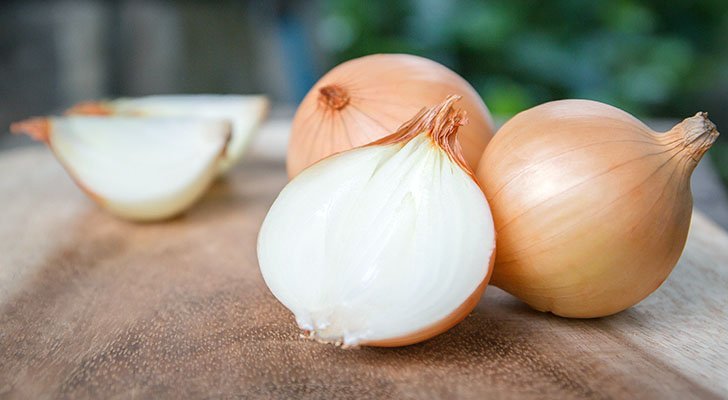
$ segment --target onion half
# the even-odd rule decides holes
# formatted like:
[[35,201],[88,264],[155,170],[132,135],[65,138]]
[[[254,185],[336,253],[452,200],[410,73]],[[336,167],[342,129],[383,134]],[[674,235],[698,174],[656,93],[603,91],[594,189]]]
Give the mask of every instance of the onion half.
[[226,150],[223,161],[219,164],[220,173],[224,173],[242,159],[258,128],[267,115],[269,104],[267,97],[262,95],[220,95],[198,94],[196,95],[157,95],[134,98],[121,98],[107,101],[89,102],[80,103],[69,109],[67,113],[73,115],[104,115],[125,116],[199,118],[221,119],[226,121],[232,125],[231,137]]
[[460,321],[475,307],[489,279],[495,250],[494,229],[489,207],[461,153],[455,135],[459,125],[464,123],[463,113],[452,109],[455,95],[440,105],[421,112],[396,132],[374,143],[329,157],[304,170],[285,187],[273,204],[261,227],[258,240],[258,255],[261,272],[272,293],[294,314],[299,327],[315,339],[347,345],[400,346],[419,342],[445,331]]
[[227,121],[206,119],[121,117],[114,118],[83,116],[36,118],[13,124],[11,128],[14,133],[24,133],[46,143],[79,187],[103,208],[120,217],[133,220],[145,221],[165,219],[176,215],[185,210],[201,197],[214,179],[223,159],[231,128]]

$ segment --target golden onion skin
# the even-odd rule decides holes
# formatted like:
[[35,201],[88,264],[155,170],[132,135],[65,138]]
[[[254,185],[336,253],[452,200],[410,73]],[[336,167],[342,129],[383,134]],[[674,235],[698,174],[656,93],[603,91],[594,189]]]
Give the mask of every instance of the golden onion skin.
[[462,147],[463,154],[470,167],[475,170],[486,145],[493,135],[494,127],[490,113],[474,88],[455,72],[436,62],[425,58],[406,54],[375,54],[347,61],[332,69],[317,82],[303,99],[294,117],[287,157],[287,169],[289,178],[296,176],[301,170],[330,155],[369,143],[382,138],[397,130],[399,126],[409,120],[421,109],[439,104],[447,95],[458,95],[463,97],[458,106],[467,112],[469,124],[460,128],[458,139]]
[[679,259],[687,237],[692,211],[690,176],[703,154],[719,134],[704,112],[688,118],[666,133],[656,133],[628,113],[605,104],[586,100],[564,100],[543,104],[518,114],[501,128],[484,153],[476,175],[492,209],[497,233],[497,254],[492,283],[514,295],[536,309],[567,317],[587,318],[611,315],[634,305],[656,290],[667,277]]

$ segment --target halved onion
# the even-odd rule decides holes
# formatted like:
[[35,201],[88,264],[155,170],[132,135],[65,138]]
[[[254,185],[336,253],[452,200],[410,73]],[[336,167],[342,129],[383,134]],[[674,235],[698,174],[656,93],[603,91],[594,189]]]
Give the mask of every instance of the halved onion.
[[11,129],[16,133],[22,132],[47,143],[61,163],[81,188],[103,207],[116,215],[133,220],[156,220],[171,217],[185,210],[203,194],[216,175],[230,136],[231,124],[222,120],[155,117],[116,117],[73,116],[63,117],[37,118],[14,124]]
[[267,114],[269,102],[266,96],[260,95],[159,95],[135,98],[122,98],[110,101],[90,102],[81,103],[69,109],[68,114],[81,114],[108,115],[112,114],[142,116],[196,117],[222,119],[228,120],[232,125],[232,136],[227,148],[224,160],[220,165],[221,172],[225,172],[241,159],[257,129]]
[[285,187],[271,208],[259,232],[258,255],[262,275],[273,294],[295,315],[298,325],[315,339],[347,345],[400,346],[425,340],[445,331],[460,321],[475,307],[488,282],[495,253],[494,227],[488,204],[463,156],[455,136],[459,126],[465,122],[464,113],[451,107],[459,96],[452,96],[439,105],[422,111],[393,134],[369,145],[333,155],[304,170]]

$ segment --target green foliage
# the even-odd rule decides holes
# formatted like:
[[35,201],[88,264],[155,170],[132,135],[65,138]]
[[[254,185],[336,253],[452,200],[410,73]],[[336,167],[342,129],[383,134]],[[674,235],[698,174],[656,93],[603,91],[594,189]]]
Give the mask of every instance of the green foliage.
[[[718,0],[697,2],[685,1],[664,2],[627,0],[597,1],[560,0],[547,2],[532,0],[494,1],[456,0],[445,2],[433,0],[371,0],[364,2],[352,0],[329,0],[326,9],[327,18],[348,31],[330,49],[338,61],[378,52],[405,52],[423,55],[438,60],[458,71],[476,87],[494,113],[506,116],[547,100],[571,97],[597,99],[639,114],[662,117],[694,113],[691,101],[719,78],[728,60],[724,45],[728,35],[728,2]],[[337,30],[331,30],[328,35],[337,35]]]

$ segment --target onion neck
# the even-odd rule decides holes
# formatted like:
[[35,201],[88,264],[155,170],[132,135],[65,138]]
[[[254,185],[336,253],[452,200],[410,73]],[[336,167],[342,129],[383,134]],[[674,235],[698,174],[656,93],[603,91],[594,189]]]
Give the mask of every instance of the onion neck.
[[340,110],[347,106],[350,101],[350,97],[347,91],[339,85],[333,84],[319,88],[319,95],[318,99],[319,103],[333,110]]
[[68,109],[65,113],[67,115],[93,115],[104,116],[112,114],[112,111],[108,105],[102,102],[91,101],[85,102],[78,103]]
[[714,123],[709,120],[707,112],[698,112],[695,116],[687,118],[675,126],[670,132],[670,136],[676,135],[682,138],[684,149],[687,153],[692,161],[697,164],[705,153],[712,145],[716,140],[719,134]]
[[51,123],[49,119],[44,117],[35,117],[37,118],[32,118],[11,124],[10,129],[11,133],[16,134],[25,134],[37,141],[48,143],[49,141],[51,129]]
[[399,127],[397,131],[370,144],[377,145],[400,143],[406,142],[420,134],[427,134],[438,147],[442,150],[469,175],[474,176],[473,172],[463,157],[462,149],[457,139],[457,132],[459,127],[468,123],[465,111],[453,108],[453,104],[462,98],[457,95],[449,95],[441,104],[428,108],[424,108],[411,119]]

